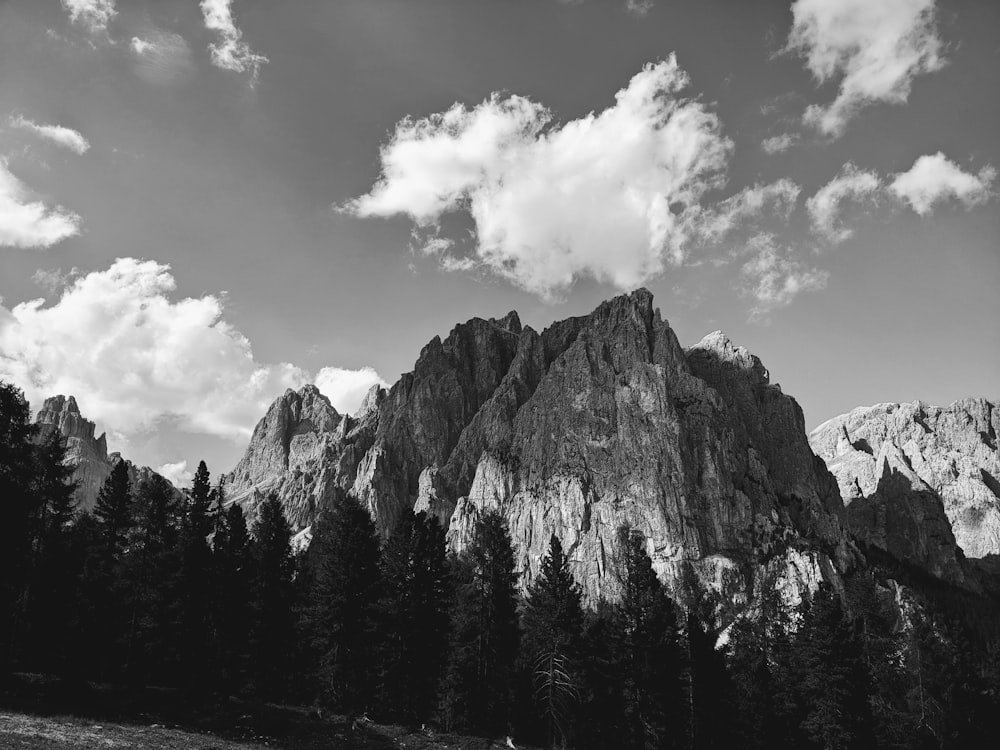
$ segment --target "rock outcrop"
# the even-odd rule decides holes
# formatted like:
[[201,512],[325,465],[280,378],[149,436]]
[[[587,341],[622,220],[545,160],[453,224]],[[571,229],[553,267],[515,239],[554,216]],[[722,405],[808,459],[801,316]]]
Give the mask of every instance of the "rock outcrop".
[[[983,399],[963,399],[943,408],[917,402],[902,404],[883,404],[859,408],[820,425],[808,436],[814,452],[824,459],[837,481],[856,534],[864,526],[870,533],[888,540],[894,536],[899,546],[893,554],[941,571],[952,567],[947,535],[942,528],[942,513],[965,557],[979,558],[1000,552],[1000,453],[996,436],[1000,430],[1000,404]],[[885,475],[889,464],[895,479],[887,485]],[[899,536],[902,527],[921,534]],[[883,500],[890,504],[884,509],[876,509]],[[936,504],[928,494],[938,497]]]
[[74,468],[72,479],[77,482],[76,498],[78,511],[91,510],[95,504],[102,485],[118,462],[125,461],[133,487],[156,474],[151,468],[136,466],[116,452],[108,454],[106,434],[95,437],[95,424],[81,415],[77,402],[73,396],[58,395],[46,399],[36,418],[40,439],[56,430],[67,440],[66,463]]
[[534,578],[553,532],[559,536],[589,600],[617,595],[618,530],[625,526],[642,533],[660,576],[677,591],[691,576],[735,603],[751,601],[764,586],[780,588],[791,603],[825,579],[834,582],[856,555],[845,533],[845,513],[835,480],[808,447],[800,407],[774,384],[758,359],[717,332],[685,352],[654,306],[650,292],[642,290],[603,303],[591,315],[558,322],[541,333],[522,326],[515,313],[493,320],[475,319],[456,327],[444,341],[436,337],[422,350],[414,368],[387,391],[373,391],[366,409],[355,418],[338,415],[314,388],[288,392],[269,409],[229,482],[230,497],[249,504],[270,490],[280,494],[294,527],[303,529],[337,492],[351,493],[367,506],[382,533],[388,533],[403,508],[426,510],[447,523],[449,544],[458,551],[466,545],[482,512],[496,508],[508,518],[523,584]]

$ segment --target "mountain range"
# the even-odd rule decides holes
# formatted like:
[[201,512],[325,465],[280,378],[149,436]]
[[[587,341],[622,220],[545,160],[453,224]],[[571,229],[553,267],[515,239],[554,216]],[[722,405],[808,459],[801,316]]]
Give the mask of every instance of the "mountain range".
[[[436,336],[422,349],[413,368],[388,389],[373,387],[355,415],[339,414],[314,385],[288,391],[274,401],[256,427],[243,457],[224,479],[228,501],[240,503],[251,515],[269,493],[276,493],[303,544],[316,517],[342,495],[353,495],[369,510],[380,533],[388,536],[403,509],[426,511],[445,524],[449,547],[458,552],[469,543],[476,521],[486,510],[499,510],[508,521],[523,585],[535,578],[552,534],[559,536],[588,601],[618,596],[619,529],[641,532],[658,574],[676,594],[692,584],[737,607],[751,604],[773,588],[792,606],[825,581],[838,587],[841,574],[865,562],[866,551],[875,548],[952,584],[978,591],[983,570],[969,560],[1000,554],[1000,454],[997,447],[1000,406],[984,399],[964,399],[944,408],[921,404],[884,404],[858,409],[822,424],[807,436],[801,407],[774,382],[758,358],[717,331],[684,349],[645,289],[604,302],[589,315],[559,321],[540,332],[522,325],[516,313],[458,324],[443,340]],[[67,435],[85,509],[116,460],[71,398],[47,399],[37,421]]]

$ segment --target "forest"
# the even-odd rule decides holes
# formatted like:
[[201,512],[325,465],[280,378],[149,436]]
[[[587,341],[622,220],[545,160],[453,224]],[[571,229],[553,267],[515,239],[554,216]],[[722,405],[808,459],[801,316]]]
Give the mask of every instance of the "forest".
[[56,432],[38,436],[22,392],[0,383],[0,615],[0,667],[7,700],[18,675],[41,674],[67,685],[90,682],[169,689],[195,706],[221,705],[234,696],[249,704],[279,704],[484,737],[512,737],[527,745],[564,748],[966,748],[991,746],[1000,731],[1000,611],[995,600],[958,591],[869,550],[867,562],[844,575],[842,587],[821,586],[811,600],[790,611],[773,587],[754,610],[734,618],[693,580],[671,592],[658,579],[640,533],[621,528],[623,554],[615,561],[622,597],[587,607],[559,539],[553,536],[539,576],[522,588],[504,517],[486,512],[476,524],[474,539],[461,555],[447,552],[444,528],[425,514],[404,513],[387,539],[380,538],[367,510],[345,493],[321,516],[307,550],[297,552],[278,497],[267,497],[249,520],[201,462],[190,490],[181,493],[158,475],[133,486],[121,460],[107,479],[92,512],[77,512],[64,440]]

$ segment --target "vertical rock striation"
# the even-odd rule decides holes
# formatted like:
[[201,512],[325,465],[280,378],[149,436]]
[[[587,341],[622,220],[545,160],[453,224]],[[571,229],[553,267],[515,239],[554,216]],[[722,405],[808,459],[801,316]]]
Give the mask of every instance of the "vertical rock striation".
[[[751,601],[764,585],[780,587],[792,601],[852,563],[854,552],[844,532],[844,510],[835,480],[808,447],[801,409],[770,380],[760,360],[716,332],[686,352],[654,306],[651,293],[641,290],[607,301],[589,315],[558,322],[540,333],[521,325],[515,313],[493,320],[474,319],[456,327],[443,342],[436,337],[422,350],[414,368],[386,392],[374,391],[359,417],[340,417],[312,387],[287,393],[270,408],[230,480],[230,496],[246,503],[270,490],[280,493],[295,527],[304,528],[336,492],[350,492],[367,506],[382,533],[388,533],[402,508],[426,509],[447,524],[449,545],[464,549],[482,512],[496,508],[508,519],[524,584],[536,575],[551,534],[558,534],[589,599],[617,596],[618,531],[623,525],[643,533],[659,575],[678,592],[692,577],[732,602]],[[303,436],[303,450],[293,450],[289,434]]]

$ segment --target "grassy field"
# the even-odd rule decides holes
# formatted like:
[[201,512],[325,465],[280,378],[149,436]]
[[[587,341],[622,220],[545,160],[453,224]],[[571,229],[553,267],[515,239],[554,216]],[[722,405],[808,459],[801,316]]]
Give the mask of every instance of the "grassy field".
[[195,698],[175,689],[139,688],[92,683],[70,683],[41,675],[23,673],[0,678],[0,749],[5,750],[63,750],[145,748],[156,750],[254,750],[263,748],[295,750],[363,749],[382,750],[490,750],[508,747],[504,738],[494,740],[439,733],[429,730],[353,720],[341,715],[320,715],[306,708],[247,702],[233,698],[206,700]]
[[316,721],[309,731],[295,731],[282,737],[260,737],[242,740],[227,739],[213,734],[192,732],[156,724],[142,725],[108,722],[64,716],[41,716],[0,711],[0,746],[6,750],[123,750],[135,748],[148,748],[152,750],[258,750],[280,748],[329,749],[394,748],[401,750],[490,750],[508,747],[504,742],[450,735],[408,731],[400,727],[368,724],[353,731],[343,722],[333,720],[324,722]]

